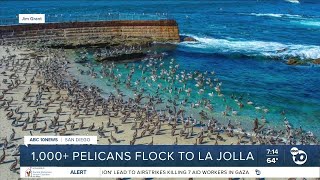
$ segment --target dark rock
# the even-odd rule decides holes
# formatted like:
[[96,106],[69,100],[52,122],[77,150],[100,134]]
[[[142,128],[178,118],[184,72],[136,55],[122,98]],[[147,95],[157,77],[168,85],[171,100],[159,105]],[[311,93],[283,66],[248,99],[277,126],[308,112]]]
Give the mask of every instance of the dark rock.
[[296,58],[291,58],[289,59],[288,59],[286,64],[291,65],[298,65],[303,64]]
[[320,58],[316,59],[312,61],[314,64],[320,64]]
[[183,37],[182,40],[183,41],[196,42],[197,40],[196,39],[192,37],[186,36],[187,37]]

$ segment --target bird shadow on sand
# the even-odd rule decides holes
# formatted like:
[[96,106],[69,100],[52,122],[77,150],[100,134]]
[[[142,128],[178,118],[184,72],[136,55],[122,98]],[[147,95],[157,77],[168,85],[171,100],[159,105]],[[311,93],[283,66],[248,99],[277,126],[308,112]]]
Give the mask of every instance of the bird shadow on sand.
[[1,164],[5,164],[14,162],[16,160],[7,160],[9,161],[5,161]]
[[13,172],[17,172],[15,173],[20,174],[17,170],[21,169],[19,168],[15,168],[10,170]]
[[13,139],[14,141],[23,139],[23,137],[21,137]]
[[42,134],[54,133],[53,132],[55,131],[46,131],[42,132]]
[[115,134],[120,134],[124,132],[124,130],[120,130]]

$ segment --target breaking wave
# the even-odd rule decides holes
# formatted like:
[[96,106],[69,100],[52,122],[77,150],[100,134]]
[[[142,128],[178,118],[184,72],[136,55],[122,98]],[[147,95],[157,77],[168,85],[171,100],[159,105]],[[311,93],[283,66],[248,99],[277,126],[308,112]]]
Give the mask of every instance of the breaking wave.
[[245,14],[248,15],[262,17],[273,17],[280,18],[284,17],[289,18],[299,18],[303,17],[300,15],[284,14],[267,13],[251,13],[249,14]]
[[296,57],[302,59],[316,59],[320,58],[320,46],[311,45],[291,44],[285,44],[277,42],[255,41],[240,40],[218,39],[213,38],[209,37],[190,36],[198,41],[196,42],[182,42],[181,45],[192,48],[194,50],[198,50],[205,53],[214,53],[226,55],[238,54],[246,56],[259,56],[267,58],[281,59],[285,59],[291,57]]
[[284,0],[287,2],[298,4],[300,3],[299,0]]
[[301,21],[292,21],[295,23],[300,24],[306,26],[320,27],[320,21],[312,20],[305,20]]

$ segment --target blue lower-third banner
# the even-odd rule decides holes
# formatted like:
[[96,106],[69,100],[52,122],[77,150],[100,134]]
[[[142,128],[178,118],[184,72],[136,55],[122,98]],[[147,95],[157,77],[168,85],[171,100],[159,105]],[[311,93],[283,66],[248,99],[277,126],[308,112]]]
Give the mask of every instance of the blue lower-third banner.
[[316,145],[304,146],[241,146],[232,145],[224,146],[210,146],[204,145],[200,146],[182,145],[173,146],[171,145],[155,145],[151,146],[139,145],[132,146],[126,145],[59,145],[31,145],[27,146],[21,146],[20,151],[21,160],[20,165],[23,167],[320,167],[320,146]]

